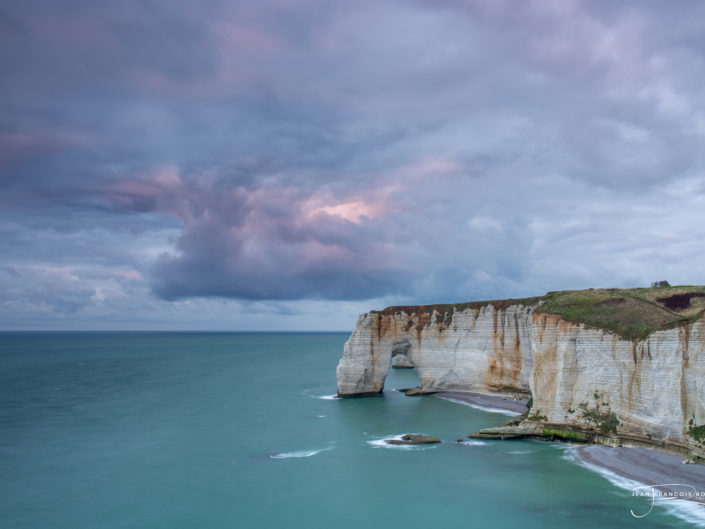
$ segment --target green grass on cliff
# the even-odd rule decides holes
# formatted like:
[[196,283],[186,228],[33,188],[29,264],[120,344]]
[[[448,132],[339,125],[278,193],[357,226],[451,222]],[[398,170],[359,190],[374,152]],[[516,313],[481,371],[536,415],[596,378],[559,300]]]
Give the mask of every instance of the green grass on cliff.
[[452,319],[452,313],[470,309],[477,310],[491,304],[498,310],[514,304],[534,305],[536,313],[556,314],[565,320],[614,333],[627,340],[643,340],[655,331],[672,328],[690,323],[701,317],[705,311],[705,286],[676,286],[624,289],[596,289],[549,292],[543,297],[417,306],[395,306],[373,313],[392,314],[401,312],[425,316],[416,323],[424,326],[431,321],[431,315],[435,313],[435,322],[447,326]]
[[477,301],[445,304],[401,306],[391,306],[379,311],[373,310],[372,313],[393,314],[403,312],[408,314],[425,313],[429,315],[435,312],[438,315],[445,315],[463,311],[469,309],[477,310],[486,306],[493,305],[495,309],[500,310],[512,305],[520,305],[535,306],[544,298],[540,296],[536,297],[498,300]]
[[624,289],[595,289],[572,291],[548,292],[534,312],[560,315],[562,319],[615,333],[621,337],[630,340],[642,340],[657,330],[668,329],[689,323],[702,316],[705,309],[705,286],[679,286]]
[[699,426],[695,426],[690,428],[688,432],[690,436],[699,441],[701,441],[705,440],[705,425],[701,425]]

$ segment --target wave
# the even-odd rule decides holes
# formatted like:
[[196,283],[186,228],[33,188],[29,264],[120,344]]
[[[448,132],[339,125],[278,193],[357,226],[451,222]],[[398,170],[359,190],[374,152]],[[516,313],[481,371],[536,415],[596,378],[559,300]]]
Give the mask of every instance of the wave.
[[283,453],[271,454],[269,457],[273,459],[304,458],[313,456],[327,450],[333,450],[330,448],[323,448],[325,449],[310,450],[306,450]]
[[521,413],[509,410],[498,408],[493,408],[476,405],[470,405],[476,408],[484,411],[493,413],[497,413],[513,417],[521,415]]
[[339,398],[337,394],[321,395],[316,393],[322,389],[318,388],[307,388],[300,392],[301,395],[304,395],[310,398],[325,400],[340,400],[340,396]]
[[[633,480],[620,475],[608,469],[583,460],[576,453],[579,446],[567,446],[564,451],[563,458],[579,465],[603,477],[616,486],[622,489],[632,492],[636,489],[650,486],[650,485]],[[668,513],[696,526],[705,528],[705,506],[691,501],[676,499],[664,501],[657,501],[654,505],[662,508]]]
[[583,460],[577,456],[576,452],[579,447],[577,446],[568,446],[564,448],[564,452],[562,458],[577,464],[604,477],[614,485],[627,490],[633,490],[644,485],[643,483],[621,476],[614,472],[605,468]]
[[450,397],[440,396],[438,398],[463,405],[468,406],[488,412],[493,413],[498,413],[513,417],[517,416],[522,414],[520,413],[506,409],[489,407],[479,405],[462,400]]
[[459,442],[456,444],[460,445],[469,446],[478,446],[487,445],[487,441],[473,440],[468,440],[466,441]]
[[403,436],[408,434],[400,434],[392,436],[386,436],[382,438],[367,441],[368,444],[375,448],[382,448],[402,450],[419,450],[436,448],[440,445],[438,443],[432,444],[403,445],[397,444],[390,444],[385,441],[389,439],[396,439],[401,440]]
[[669,513],[698,527],[705,527],[705,507],[702,505],[691,501],[681,500],[673,500],[661,505]]

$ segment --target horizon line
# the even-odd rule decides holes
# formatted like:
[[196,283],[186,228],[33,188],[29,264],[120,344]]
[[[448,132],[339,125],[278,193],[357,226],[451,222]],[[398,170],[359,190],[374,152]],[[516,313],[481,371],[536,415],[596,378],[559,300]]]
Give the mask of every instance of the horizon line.
[[353,330],[249,330],[190,330],[168,329],[0,329],[0,333],[85,333],[120,332],[143,333],[162,333],[166,332],[181,333],[280,333],[351,333]]

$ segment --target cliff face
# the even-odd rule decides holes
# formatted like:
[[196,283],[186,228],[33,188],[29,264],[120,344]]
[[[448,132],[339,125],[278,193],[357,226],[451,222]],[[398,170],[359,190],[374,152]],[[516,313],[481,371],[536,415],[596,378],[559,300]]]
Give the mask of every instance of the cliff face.
[[528,417],[520,426],[535,434],[557,426],[599,434],[613,440],[627,440],[679,448],[698,455],[705,455],[705,421],[705,319],[653,333],[643,340],[626,340],[613,333],[566,321],[554,314],[538,313],[531,304],[505,302],[464,307],[398,307],[360,315],[355,329],[347,343],[337,369],[338,392],[341,397],[381,392],[393,356],[404,354],[416,367],[423,392],[446,391],[498,392],[508,394],[531,393],[533,405]]
[[415,366],[421,382],[421,391],[428,392],[446,390],[528,392],[532,362],[529,329],[531,307],[522,304],[506,305],[479,305],[459,308],[443,306],[407,307],[392,308],[360,315],[354,331],[344,347],[343,355],[337,368],[338,394],[344,396],[378,393],[382,392],[392,356],[405,355]]
[[558,316],[547,314],[534,314],[530,328],[532,354],[534,362],[530,383],[533,400],[533,407],[530,416],[538,421],[590,428],[627,438],[681,447],[702,453],[701,443],[689,432],[694,426],[705,424],[705,321],[701,319],[688,326],[655,332],[644,341],[626,341],[611,333],[565,322]]

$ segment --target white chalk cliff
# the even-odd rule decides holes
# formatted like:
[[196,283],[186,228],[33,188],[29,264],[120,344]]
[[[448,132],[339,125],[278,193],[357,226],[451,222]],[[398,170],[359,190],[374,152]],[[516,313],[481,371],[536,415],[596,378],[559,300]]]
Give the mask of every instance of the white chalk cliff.
[[528,393],[532,360],[529,337],[531,308],[523,305],[512,305],[506,308],[496,308],[491,304],[448,313],[431,307],[411,307],[399,310],[366,313],[360,316],[355,329],[344,347],[344,352],[337,369],[339,395],[344,396],[378,393],[382,392],[392,356],[405,354],[416,367],[423,391],[429,392],[449,390],[466,391],[511,391]]
[[338,393],[341,397],[381,393],[393,356],[404,353],[415,366],[421,383],[420,392],[461,391],[513,395],[530,393],[534,403],[525,421],[504,432],[561,437],[560,431],[588,433],[588,440],[650,444],[702,456],[705,450],[698,428],[705,423],[705,320],[701,317],[689,324],[654,332],[642,340],[628,340],[608,331],[568,322],[557,315],[535,312],[537,301],[531,300],[414,307],[394,307],[361,315],[353,332],[346,344],[337,369]]

